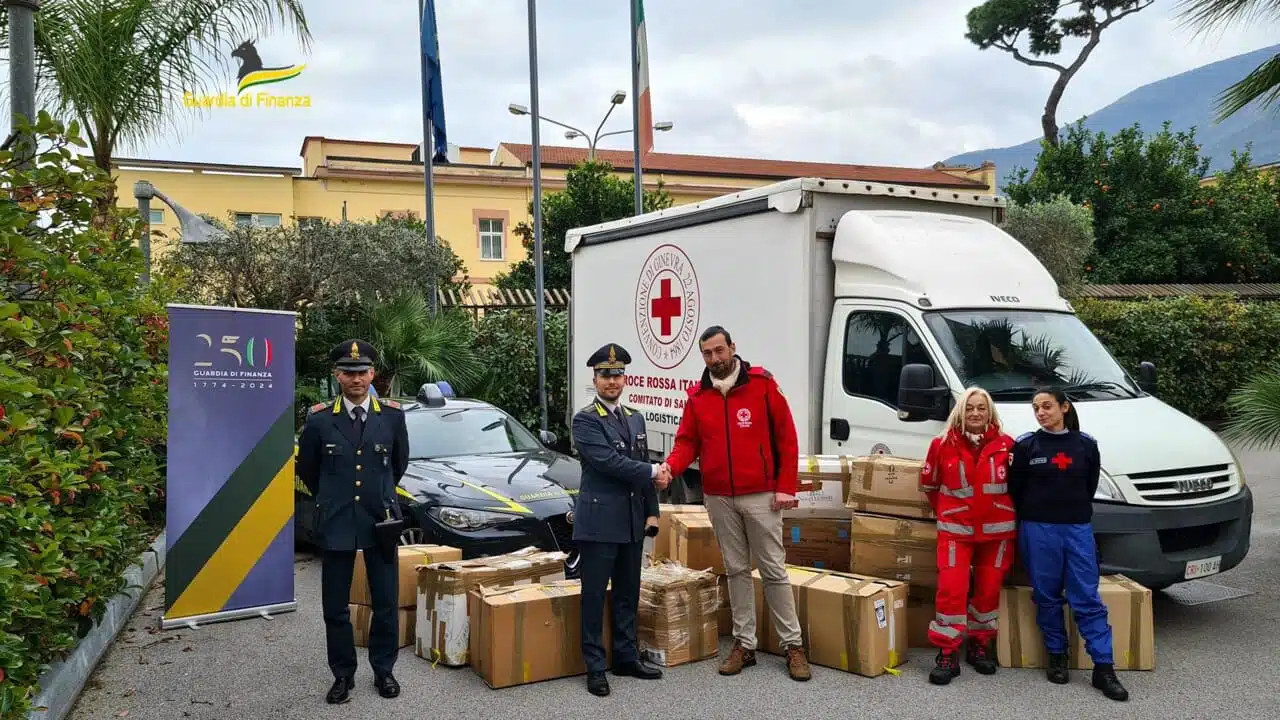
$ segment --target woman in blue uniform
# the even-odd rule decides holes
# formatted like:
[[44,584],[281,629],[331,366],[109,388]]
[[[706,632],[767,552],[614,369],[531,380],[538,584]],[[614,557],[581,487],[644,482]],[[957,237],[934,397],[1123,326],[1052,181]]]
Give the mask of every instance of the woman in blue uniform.
[[1100,478],[1100,455],[1096,440],[1081,431],[1076,409],[1061,390],[1039,390],[1031,399],[1039,428],[1016,439],[1008,483],[1019,521],[1019,548],[1030,577],[1037,610],[1037,621],[1049,655],[1048,680],[1061,685],[1069,682],[1066,630],[1063,611],[1064,593],[1094,665],[1092,684],[1108,698],[1122,702],[1129,697],[1114,672],[1112,637],[1107,610],[1099,595],[1099,568],[1092,526],[1092,502]]

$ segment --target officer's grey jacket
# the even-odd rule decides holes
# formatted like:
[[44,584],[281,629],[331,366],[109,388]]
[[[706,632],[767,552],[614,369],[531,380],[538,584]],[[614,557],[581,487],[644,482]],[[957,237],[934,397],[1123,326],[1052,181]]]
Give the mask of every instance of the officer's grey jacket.
[[647,459],[648,454],[645,422],[641,413],[622,405],[624,427],[598,400],[575,413],[572,424],[573,441],[580,457],[582,472],[580,490],[575,502],[574,540],[619,543],[643,541],[645,517],[659,515],[656,489],[652,478],[653,466]]
[[408,466],[409,449],[405,414],[396,402],[372,398],[361,435],[340,396],[332,403],[319,404],[312,407],[301,435],[296,466],[299,477],[315,498],[315,531],[317,544],[321,549],[350,551],[375,547],[374,525],[387,517],[388,508],[392,517],[400,517],[395,489]]

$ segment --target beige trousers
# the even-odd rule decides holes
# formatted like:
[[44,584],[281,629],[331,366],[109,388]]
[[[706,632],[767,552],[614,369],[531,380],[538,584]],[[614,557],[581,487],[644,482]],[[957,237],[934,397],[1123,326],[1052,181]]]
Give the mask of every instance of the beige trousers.
[[724,561],[733,622],[733,635],[746,649],[755,650],[757,645],[754,583],[752,577],[753,560],[762,577],[765,600],[770,612],[774,628],[781,641],[782,648],[802,645],[802,636],[795,607],[794,595],[785,567],[785,551],[782,538],[783,526],[782,512],[769,509],[773,494],[767,492],[734,497],[705,495],[704,500]]

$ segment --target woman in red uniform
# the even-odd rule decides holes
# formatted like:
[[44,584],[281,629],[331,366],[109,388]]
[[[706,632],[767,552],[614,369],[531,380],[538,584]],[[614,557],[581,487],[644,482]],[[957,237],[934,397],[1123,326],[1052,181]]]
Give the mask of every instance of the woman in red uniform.
[[[937,547],[938,587],[936,595],[936,616],[929,626],[929,640],[940,650],[929,682],[943,686],[960,674],[959,650],[968,635],[966,659],[981,675],[997,672],[992,641],[996,634],[1000,587],[1014,559],[1016,528],[1014,506],[1008,494],[1007,477],[1014,440],[1004,433],[992,399],[984,389],[972,387],[963,394],[950,415],[945,432],[931,442],[921,476],[921,490],[926,493],[937,517]],[[973,575],[972,599],[970,595],[970,571]]]

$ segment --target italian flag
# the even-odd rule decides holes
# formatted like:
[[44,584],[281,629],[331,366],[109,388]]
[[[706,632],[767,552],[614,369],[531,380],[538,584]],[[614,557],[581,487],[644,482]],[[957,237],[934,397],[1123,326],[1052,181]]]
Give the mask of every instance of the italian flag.
[[653,125],[649,78],[646,26],[642,0],[634,0],[636,7],[636,26],[634,30],[636,38],[636,54],[633,71],[638,79],[638,90],[637,97],[638,109],[637,130],[640,135],[641,152],[645,154],[653,151]]

